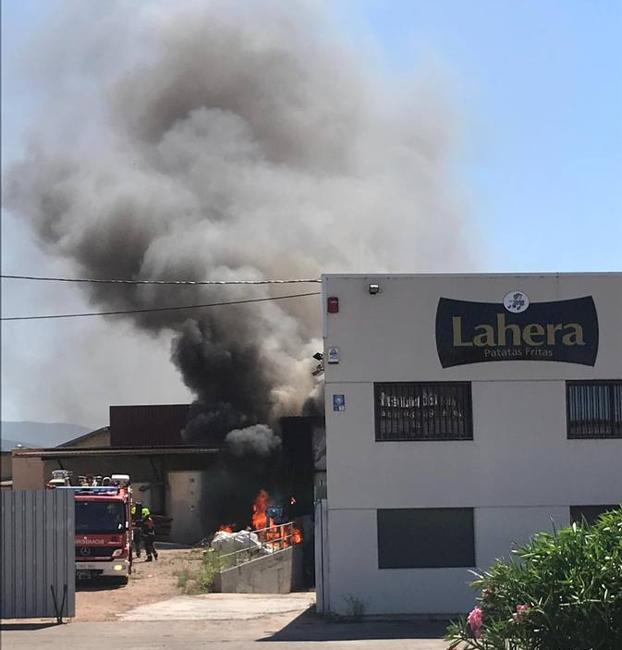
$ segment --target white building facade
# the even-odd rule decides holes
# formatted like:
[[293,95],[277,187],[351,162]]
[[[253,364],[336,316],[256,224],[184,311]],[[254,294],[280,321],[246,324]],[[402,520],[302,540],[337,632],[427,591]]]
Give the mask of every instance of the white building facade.
[[538,531],[561,527],[582,516],[588,518],[622,502],[622,273],[597,274],[479,275],[325,275],[323,285],[327,466],[327,496],[317,508],[316,557],[318,607],[322,612],[347,613],[355,602],[363,605],[366,614],[453,614],[467,611],[475,604],[469,569],[484,569]]

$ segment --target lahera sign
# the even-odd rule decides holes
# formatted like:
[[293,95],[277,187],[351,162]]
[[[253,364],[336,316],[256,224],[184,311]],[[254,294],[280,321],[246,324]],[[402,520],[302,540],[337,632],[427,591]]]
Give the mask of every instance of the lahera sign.
[[442,368],[479,362],[520,360],[565,362],[594,366],[598,350],[598,322],[596,310],[592,296],[570,300],[536,303],[531,303],[521,313],[512,313],[501,303],[484,303],[440,298],[436,316],[436,341],[438,353]]

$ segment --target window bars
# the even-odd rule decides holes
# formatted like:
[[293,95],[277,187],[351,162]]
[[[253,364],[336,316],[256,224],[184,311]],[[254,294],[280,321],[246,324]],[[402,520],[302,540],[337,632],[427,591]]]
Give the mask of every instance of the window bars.
[[473,440],[473,431],[471,386],[470,382],[391,382],[375,384],[375,403],[376,441],[449,440]]
[[622,438],[622,380],[607,381],[599,380],[597,381],[566,381],[567,417],[567,434],[569,439],[587,439]]

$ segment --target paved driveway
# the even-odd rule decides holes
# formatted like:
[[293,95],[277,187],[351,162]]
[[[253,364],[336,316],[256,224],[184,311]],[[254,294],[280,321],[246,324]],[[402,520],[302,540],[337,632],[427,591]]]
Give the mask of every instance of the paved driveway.
[[267,650],[271,647],[280,650],[308,649],[317,647],[380,650],[442,650],[448,645],[441,640],[445,625],[404,622],[376,622],[352,623],[330,622],[316,615],[310,606],[313,601],[313,594],[292,594],[283,596],[223,594],[212,594],[203,596],[185,596],[139,607],[124,614],[117,621],[97,622],[73,622],[60,626],[19,624],[2,626],[2,650],[57,650],[61,648],[87,648],[91,650],[109,650],[116,647],[126,647],[135,650],[180,650],[208,648],[212,650]]

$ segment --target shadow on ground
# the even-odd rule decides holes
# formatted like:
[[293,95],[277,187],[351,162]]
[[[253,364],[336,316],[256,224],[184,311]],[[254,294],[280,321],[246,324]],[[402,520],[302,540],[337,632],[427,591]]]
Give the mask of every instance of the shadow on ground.
[[193,546],[185,544],[181,544],[172,542],[164,541],[159,540],[156,538],[155,546],[157,550],[186,550],[194,548]]
[[58,626],[59,624],[55,622],[35,623],[26,623],[21,622],[17,623],[4,623],[0,624],[0,631],[34,631]]
[[76,592],[91,591],[110,591],[126,587],[126,585],[113,578],[100,577],[91,580],[77,581],[75,587]]
[[259,640],[272,642],[279,641],[289,642],[300,641],[339,641],[362,640],[417,639],[424,640],[437,640],[445,637],[448,621],[385,620],[353,622],[338,620],[328,619],[317,614],[313,606],[300,615],[279,631],[270,636]]

